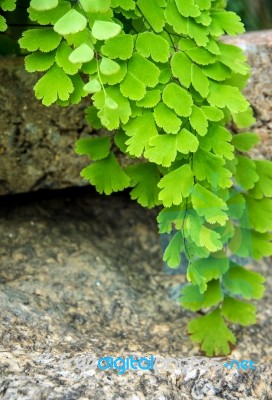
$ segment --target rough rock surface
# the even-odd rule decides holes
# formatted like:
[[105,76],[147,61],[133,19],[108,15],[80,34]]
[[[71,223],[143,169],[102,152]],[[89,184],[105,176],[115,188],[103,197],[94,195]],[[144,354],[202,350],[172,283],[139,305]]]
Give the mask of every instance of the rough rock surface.
[[229,37],[226,41],[242,48],[247,56],[251,69],[251,76],[244,91],[245,95],[253,107],[254,113],[257,121],[255,125],[252,129],[260,135],[261,140],[259,145],[252,152],[252,156],[255,158],[261,158],[272,159],[272,74],[272,30],[264,31],[248,33],[229,39]]
[[86,355],[99,357],[106,356],[171,356],[178,359],[202,355],[186,334],[186,325],[193,314],[180,308],[176,297],[180,283],[184,282],[184,275],[164,275],[162,268],[159,239],[153,211],[148,211],[131,202],[125,194],[108,198],[96,195],[92,190],[80,188],[74,193],[61,194],[57,191],[10,198],[1,198],[0,217],[1,263],[0,280],[0,398],[4,400],[85,400],[89,399],[100,400],[186,400],[190,399],[267,400],[272,399],[271,374],[272,349],[271,344],[271,319],[272,283],[268,263],[259,264],[258,269],[267,276],[267,290],[265,296],[258,304],[258,323],[248,328],[234,327],[238,341],[229,358],[250,359],[256,362],[256,370],[242,371],[204,367],[200,369],[192,367],[179,376],[174,370],[161,372],[147,371],[137,372],[131,371],[119,376],[115,371],[94,371],[73,365],[69,367],[64,360],[64,369],[60,368],[60,356],[66,352],[65,360]]
[[[63,108],[55,106],[46,108],[33,97],[33,85],[37,79],[35,75],[28,74],[24,69],[23,60],[14,58],[1,58],[0,63],[0,104],[1,108],[0,123],[0,194],[17,193],[46,188],[52,189],[73,186],[81,186],[86,184],[80,176],[81,169],[87,165],[88,160],[84,157],[76,156],[74,152],[74,144],[77,138],[90,133],[91,129],[86,123],[84,117],[84,105]],[[246,91],[246,95],[254,107],[257,119],[256,129],[263,141],[255,153],[255,157],[262,157],[271,158],[272,152],[272,90],[271,86],[272,78],[272,30],[254,33],[246,34],[230,40],[245,50],[252,68],[252,76]]]

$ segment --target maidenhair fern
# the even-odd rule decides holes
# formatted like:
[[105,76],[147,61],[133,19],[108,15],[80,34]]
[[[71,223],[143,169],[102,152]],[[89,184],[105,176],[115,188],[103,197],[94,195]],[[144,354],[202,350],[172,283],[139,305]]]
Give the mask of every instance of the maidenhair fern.
[[[238,323],[245,326],[255,322],[255,307],[246,300],[262,298],[264,277],[237,263],[237,259],[248,258],[260,259],[272,254],[271,234],[272,220],[272,164],[268,161],[250,159],[247,153],[258,141],[258,135],[246,131],[254,121],[250,105],[241,93],[250,72],[242,50],[219,40],[223,34],[236,35],[245,31],[237,14],[225,11],[226,0],[82,0],[69,2],[64,0],[30,0],[29,19],[39,26],[25,31],[20,41],[20,47],[29,53],[24,60],[28,72],[43,71],[34,88],[36,96],[46,106],[56,103],[62,106],[79,103],[83,97],[90,96],[92,103],[87,109],[87,119],[94,128],[106,128],[108,133],[79,140],[76,145],[77,154],[87,154],[93,162],[82,171],[82,176],[95,186],[98,192],[108,194],[131,187],[131,197],[145,207],[161,206],[158,221],[160,233],[172,233],[173,237],[164,254],[164,259],[172,269],[180,264],[182,251],[189,261],[187,276],[189,283],[182,290],[181,303],[184,308],[206,313],[189,322],[188,331],[207,355],[228,354],[236,340],[227,323]],[[132,161],[124,169],[119,163],[112,149],[117,146]],[[14,0],[0,0],[0,6],[6,10],[14,8]],[[243,132],[233,135],[227,127],[232,123]],[[1,30],[6,27],[1,19]]]

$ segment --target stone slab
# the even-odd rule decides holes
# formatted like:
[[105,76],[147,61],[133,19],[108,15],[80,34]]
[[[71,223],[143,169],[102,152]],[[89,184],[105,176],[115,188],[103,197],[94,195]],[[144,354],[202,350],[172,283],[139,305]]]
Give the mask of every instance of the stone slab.
[[[248,400],[268,400],[272,399],[271,372],[272,350],[271,309],[272,297],[271,262],[267,261],[257,266],[248,266],[261,272],[267,277],[267,288],[264,298],[257,303],[258,311],[257,323],[249,328],[234,326],[237,342],[229,357],[221,359],[222,363],[232,359],[256,361],[256,370],[241,371],[203,367],[189,367],[182,375],[174,371],[130,371],[118,376],[117,371],[98,371],[67,366],[67,361],[84,356],[100,358],[106,356],[169,357],[188,360],[204,356],[186,334],[186,325],[195,314],[183,310],[172,294],[185,279],[184,275],[164,275],[160,251],[160,242],[155,221],[155,211],[144,210],[123,194],[110,197],[99,196],[89,189],[80,188],[76,193],[29,194],[25,197],[1,198],[0,203],[0,263],[0,399],[5,400],[171,400],[205,399]],[[65,354],[64,369],[60,368],[60,359]]]

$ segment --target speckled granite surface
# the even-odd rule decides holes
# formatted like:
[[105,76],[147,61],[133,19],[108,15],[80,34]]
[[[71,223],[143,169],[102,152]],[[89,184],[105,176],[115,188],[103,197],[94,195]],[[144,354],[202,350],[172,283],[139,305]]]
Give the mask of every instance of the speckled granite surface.
[[84,400],[88,399],[107,400],[150,400],[191,399],[268,400],[272,398],[271,380],[272,338],[271,317],[272,282],[269,263],[264,263],[257,268],[267,276],[267,289],[264,299],[258,302],[258,320],[256,325],[248,328],[235,327],[238,343],[232,351],[230,358],[255,360],[257,367],[255,371],[239,372],[209,369],[193,369],[182,375],[172,372],[128,372],[119,376],[115,371],[100,371],[95,373],[79,370],[69,373],[62,372],[59,365],[61,354],[66,353],[67,358],[78,357],[87,353],[92,356],[146,356],[150,355],[179,358],[202,355],[186,334],[186,324],[193,314],[181,309],[173,294],[184,280],[182,275],[167,276],[163,272],[160,251],[160,242],[157,232],[154,213],[143,209],[130,201],[126,195],[107,197],[98,196],[91,190],[79,189],[74,193],[43,193],[25,197],[1,199],[0,216],[0,320],[0,399],[7,400]]
[[[85,121],[84,112],[89,100],[77,106],[65,108],[54,106],[47,108],[34,98],[33,87],[38,78],[33,74],[29,74],[24,70],[23,59],[7,58],[0,58],[0,106],[1,110],[0,117],[0,195],[11,193],[18,193],[32,191],[42,188],[56,189],[65,187],[87,185],[80,176],[80,172],[88,163],[88,159],[74,154],[74,144],[79,137],[93,134],[92,130]],[[256,131],[260,134],[262,141],[258,148],[254,153],[254,157],[259,158],[263,157],[271,159],[272,153],[272,31],[264,31],[242,35],[228,40],[244,49],[252,69],[252,76],[245,92],[246,96],[253,106],[257,118]]]

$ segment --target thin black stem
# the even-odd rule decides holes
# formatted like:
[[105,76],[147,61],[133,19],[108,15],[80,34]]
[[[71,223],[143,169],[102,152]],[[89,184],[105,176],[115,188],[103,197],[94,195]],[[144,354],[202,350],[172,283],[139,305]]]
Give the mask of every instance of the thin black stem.
[[185,253],[189,261],[190,263],[191,261],[191,260],[189,252],[187,246],[185,235],[185,228],[186,218],[188,210],[188,196],[186,200],[186,201],[184,217],[181,232],[182,230],[184,246]]
[[136,7],[146,22],[152,30],[155,34],[156,32],[152,26],[143,13],[138,5],[136,5]]

